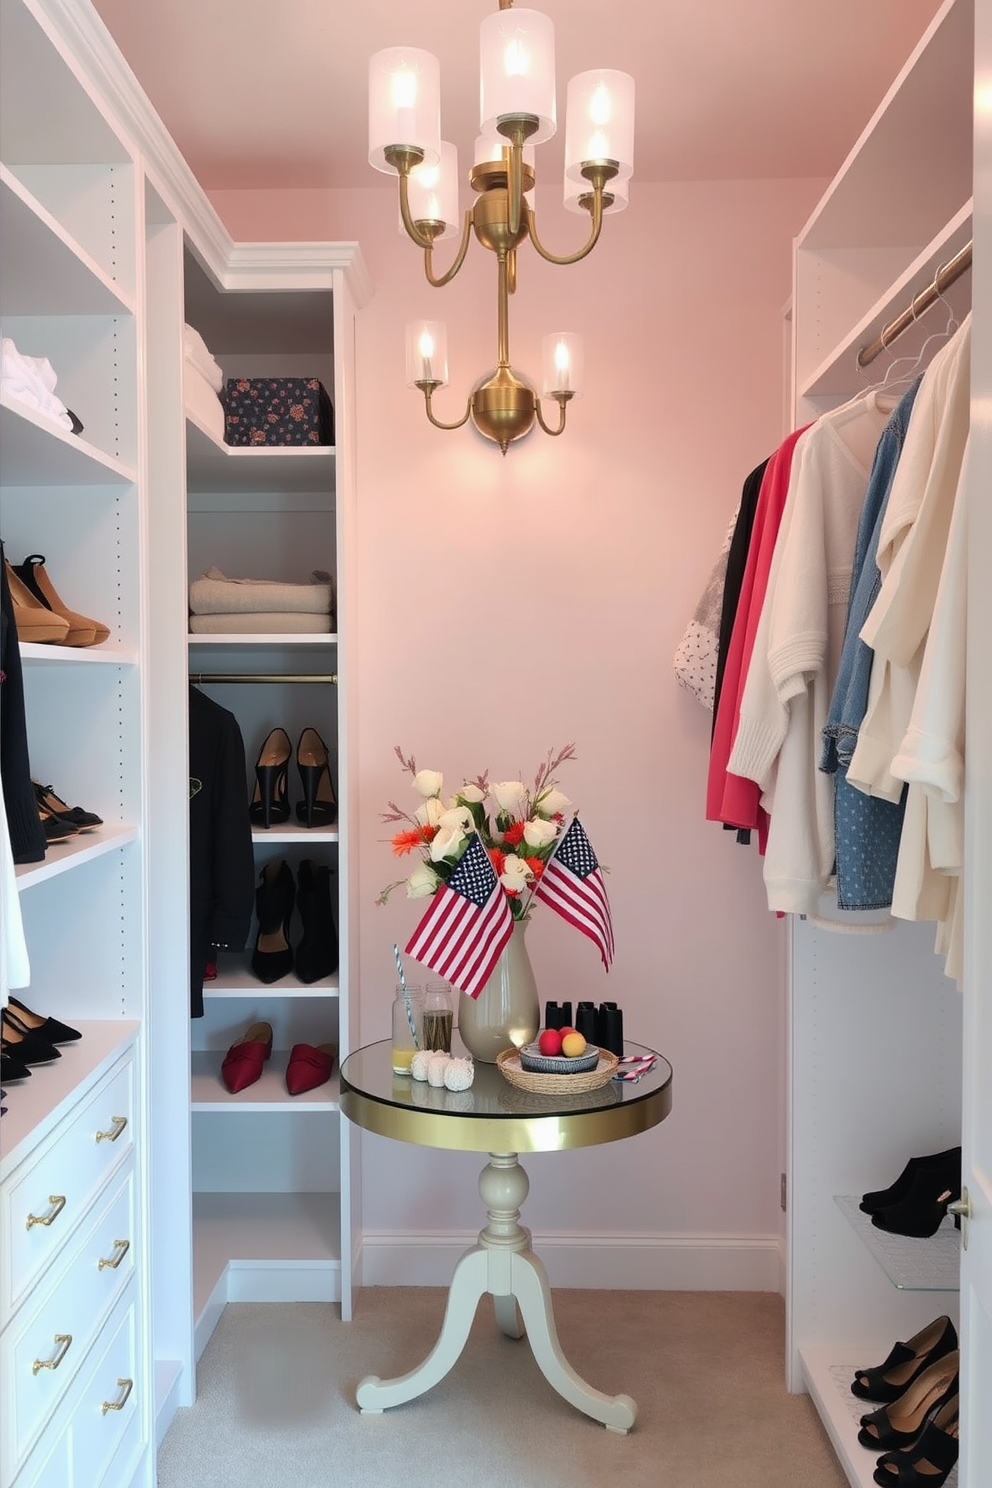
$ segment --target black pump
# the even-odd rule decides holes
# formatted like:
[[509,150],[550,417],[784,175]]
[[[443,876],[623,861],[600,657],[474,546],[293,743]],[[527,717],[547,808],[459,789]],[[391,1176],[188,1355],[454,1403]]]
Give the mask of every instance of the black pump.
[[256,786],[248,812],[252,823],[267,828],[271,825],[287,822],[290,813],[287,786],[289,761],[291,756],[291,744],[284,728],[272,729],[260,748],[255,767]]
[[292,872],[284,859],[273,859],[262,869],[256,895],[256,908],[258,927],[255,944],[251,958],[251,971],[263,983],[270,984],[289,974],[293,968],[293,953],[289,937],[289,931],[294,905],[295,892]]
[[957,1181],[960,1186],[961,1145],[933,1154],[911,1157],[895,1182],[887,1189],[864,1193],[859,1207],[865,1212],[871,1214],[906,1200],[918,1172],[928,1168],[938,1168],[947,1175],[957,1173]]
[[330,888],[330,868],[326,865],[316,865],[309,859],[303,859],[300,864],[298,873],[297,904],[303,927],[303,934],[296,950],[296,973],[301,982],[308,984],[333,974],[338,968],[339,953]]

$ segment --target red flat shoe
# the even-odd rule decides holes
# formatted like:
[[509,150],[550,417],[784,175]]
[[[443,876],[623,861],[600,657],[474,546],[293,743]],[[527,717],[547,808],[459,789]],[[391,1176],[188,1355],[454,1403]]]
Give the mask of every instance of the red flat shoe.
[[286,1087],[290,1095],[299,1095],[318,1087],[330,1080],[338,1047],[331,1042],[316,1046],[300,1042],[292,1047],[286,1071]]
[[271,1025],[266,1022],[259,1022],[252,1025],[243,1036],[230,1047],[222,1062],[221,1075],[223,1082],[230,1093],[235,1094],[258,1081],[263,1071],[263,1064],[271,1056],[273,1034]]

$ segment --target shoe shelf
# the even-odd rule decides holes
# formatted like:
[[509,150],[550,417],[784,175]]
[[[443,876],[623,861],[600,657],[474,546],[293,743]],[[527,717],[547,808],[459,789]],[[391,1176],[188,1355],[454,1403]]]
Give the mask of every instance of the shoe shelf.
[[131,825],[105,825],[95,831],[83,833],[49,846],[44,860],[36,863],[15,865],[15,876],[20,890],[59,876],[68,871],[73,871],[85,864],[138,840],[138,829]]
[[960,1234],[950,1217],[944,1218],[934,1237],[922,1238],[891,1234],[874,1226],[869,1215],[860,1210],[858,1196],[836,1196],[835,1201],[847,1220],[893,1284],[899,1289],[929,1291],[957,1291],[959,1287],[960,1249]]
[[339,992],[339,980],[337,974],[309,983],[301,982],[297,976],[291,973],[274,983],[263,983],[251,974],[248,956],[243,953],[221,953],[217,960],[218,975],[215,980],[204,982],[203,998],[239,998],[265,996],[276,996],[290,998],[319,998],[336,997]]
[[[880,1452],[862,1447],[857,1438],[861,1415],[872,1408],[871,1403],[858,1400],[850,1391],[850,1384],[855,1372],[871,1361],[885,1358],[891,1347],[891,1339],[884,1341],[870,1342],[854,1356],[854,1352],[826,1346],[801,1349],[800,1356],[806,1386],[852,1488],[874,1488],[874,1470]],[[958,1488],[958,1470],[955,1466],[947,1480],[947,1488]]]
[[1,1179],[19,1163],[21,1145],[29,1139],[32,1150],[58,1121],[62,1105],[88,1077],[101,1075],[136,1038],[139,1023],[128,1020],[75,1020],[82,1037],[77,1041],[61,1046],[61,1058],[53,1064],[34,1066],[30,1079],[5,1086],[5,1103],[7,1110],[0,1123],[0,1144],[2,1150]]
[[121,486],[134,484],[137,478],[136,471],[122,460],[97,448],[82,436],[74,435],[46,417],[18,404],[7,396],[0,394],[0,468],[4,485],[13,487],[86,486]]
[[19,648],[22,662],[39,663],[46,665],[94,666],[135,666],[138,662],[137,653],[114,649],[110,640],[97,647],[91,648],[71,647],[48,643],[21,642]]
[[301,823],[288,822],[270,827],[252,827],[252,839],[255,846],[279,843],[298,845],[311,843],[337,843],[339,839],[338,827],[321,828],[317,827],[309,828]]
[[239,1111],[270,1112],[281,1107],[287,1111],[334,1111],[338,1109],[340,1092],[337,1064],[329,1082],[299,1096],[290,1096],[285,1087],[285,1073],[290,1051],[274,1048],[259,1080],[233,1096],[222,1083],[220,1073],[223,1054],[215,1051],[193,1051],[191,1058],[191,1105],[193,1112],[220,1112]]
[[334,490],[336,453],[334,446],[232,446],[219,441],[187,412],[187,495],[227,493],[242,495],[247,493],[328,494]]
[[5,317],[35,315],[107,315],[134,314],[133,302],[10,170],[0,163],[0,216],[4,223],[4,245],[5,271],[0,301],[0,311]]

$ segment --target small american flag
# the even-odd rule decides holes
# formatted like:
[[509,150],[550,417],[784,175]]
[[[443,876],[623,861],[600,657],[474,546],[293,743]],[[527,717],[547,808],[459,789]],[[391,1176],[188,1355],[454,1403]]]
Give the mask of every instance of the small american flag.
[[465,851],[449,879],[433,894],[428,910],[405,948],[407,953],[470,996],[477,997],[493,970],[512,933],[513,921],[507,900],[491,862],[478,836],[473,834]]
[[608,972],[615,952],[611,912],[604,882],[596,855],[578,819],[574,818],[566,830],[535,887],[535,897],[546,903],[567,921],[594,941],[599,950],[605,967]]

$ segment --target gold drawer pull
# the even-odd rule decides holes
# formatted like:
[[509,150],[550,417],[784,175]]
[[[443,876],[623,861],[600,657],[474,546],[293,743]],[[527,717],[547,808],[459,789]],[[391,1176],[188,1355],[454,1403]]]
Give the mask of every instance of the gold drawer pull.
[[36,1225],[41,1225],[46,1227],[51,1225],[65,1206],[67,1197],[59,1195],[50,1195],[49,1202],[53,1207],[46,1216],[36,1216],[29,1213],[26,1222],[26,1228],[30,1229]]
[[130,1241],[126,1239],[118,1239],[114,1241],[115,1255],[109,1259],[101,1258],[98,1263],[98,1271],[106,1268],[117,1269],[130,1247]]
[[112,1130],[104,1132],[97,1132],[96,1137],[97,1142],[104,1140],[116,1141],[124,1130],[127,1124],[127,1116],[112,1116]]
[[53,1339],[58,1347],[55,1356],[50,1360],[44,1361],[36,1359],[32,1366],[32,1373],[36,1376],[41,1369],[57,1369],[63,1360],[72,1342],[72,1335],[66,1334],[56,1334]]
[[102,1413],[105,1414],[109,1411],[120,1411],[124,1406],[133,1388],[133,1379],[118,1378],[117,1383],[122,1392],[118,1400],[114,1402],[102,1402]]

